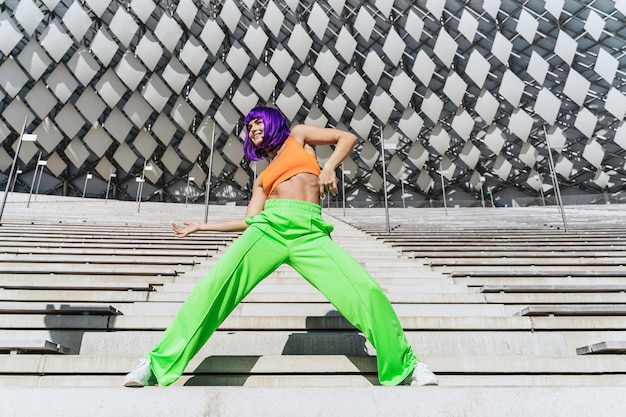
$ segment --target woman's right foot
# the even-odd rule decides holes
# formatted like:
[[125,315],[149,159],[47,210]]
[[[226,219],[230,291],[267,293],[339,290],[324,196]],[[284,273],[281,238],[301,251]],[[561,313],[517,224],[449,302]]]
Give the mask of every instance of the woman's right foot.
[[136,387],[153,386],[157,384],[157,380],[152,371],[150,363],[148,359],[142,358],[137,361],[131,372],[126,375],[124,381],[124,387]]

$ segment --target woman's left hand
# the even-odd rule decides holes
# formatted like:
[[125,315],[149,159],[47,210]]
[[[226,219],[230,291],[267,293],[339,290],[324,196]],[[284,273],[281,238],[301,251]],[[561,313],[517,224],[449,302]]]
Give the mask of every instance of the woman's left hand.
[[326,169],[322,169],[319,178],[320,193],[320,197],[323,198],[326,192],[330,192],[333,196],[338,194],[337,178],[334,170]]

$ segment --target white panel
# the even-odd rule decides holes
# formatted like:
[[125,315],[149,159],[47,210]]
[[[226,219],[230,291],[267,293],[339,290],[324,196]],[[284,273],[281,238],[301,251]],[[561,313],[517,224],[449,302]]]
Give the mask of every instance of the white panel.
[[482,88],[487,77],[490,69],[490,65],[489,63],[478,50],[474,49],[471,53],[466,66],[465,72],[472,80],[478,87]]
[[152,74],[152,75],[144,87],[141,93],[146,100],[151,105],[153,109],[159,112],[161,111],[173,93],[156,74]]
[[200,72],[209,55],[208,54],[197,39],[193,37],[190,37],[181,51],[180,56],[181,61],[190,69],[193,74],[197,76]]
[[202,114],[206,114],[208,111],[215,97],[213,93],[202,79],[198,78],[193,86],[189,91],[188,98],[198,111]]
[[85,0],[86,2],[94,13],[99,17],[101,17],[106,10],[110,2],[110,0]]
[[37,128],[32,132],[38,136],[37,139],[38,144],[42,147],[49,153],[53,152],[54,150],[64,138],[63,134],[60,132],[50,118],[44,118]]
[[424,23],[419,17],[413,10],[409,10],[406,22],[405,28],[404,28],[407,32],[415,41],[419,41],[424,27]]
[[55,119],[56,124],[60,127],[67,137],[74,137],[83,126],[86,123],[82,116],[71,103],[67,103],[56,115],[54,121]]
[[[564,132],[560,127],[552,126],[547,130],[551,148],[560,152],[565,146],[567,138]],[[543,128],[542,131],[543,133]]]
[[597,171],[594,177],[593,182],[594,182],[601,188],[606,188],[609,183],[610,179],[610,176],[606,173],[602,171]]
[[493,17],[494,19],[497,18],[498,12],[501,5],[501,0],[484,0],[483,3],[483,9]]
[[608,92],[605,104],[605,109],[613,115],[619,120],[623,120],[626,112],[626,97],[616,88],[612,87]]
[[461,18],[459,22],[458,29],[462,34],[469,42],[473,42],[476,33],[479,25],[478,21],[474,18],[472,14],[468,9],[464,9]]
[[73,45],[73,41],[69,35],[67,35],[57,20],[55,20],[46,27],[39,39],[41,45],[56,62],[60,62],[69,48]]
[[194,4],[193,0],[180,0],[176,9],[176,13],[187,27],[187,28],[191,28],[194,22],[195,17],[198,13],[198,9]]
[[92,23],[92,21],[87,12],[81,7],[80,2],[73,2],[64,15],[62,20],[64,24],[78,41],[81,41],[89,29]]
[[339,66],[339,62],[335,56],[335,54],[332,50],[325,46],[324,46],[318,54],[317,60],[315,62],[314,67],[317,72],[327,84],[331,84]]
[[309,67],[304,67],[297,82],[296,87],[297,89],[303,96],[307,101],[312,102],[321,84],[315,75]]
[[432,14],[435,20],[440,20],[444,9],[445,3],[445,2],[438,0],[427,0],[426,3],[426,7],[428,11]]
[[423,192],[427,193],[432,187],[434,183],[434,180],[430,176],[427,171],[421,171],[416,182],[416,184]]
[[615,138],[614,140],[616,144],[617,144],[624,149],[626,149],[626,122],[621,121],[623,122],[620,122],[616,130],[615,134]]
[[117,76],[112,69],[109,68],[96,84],[96,90],[100,96],[109,107],[114,107],[122,97],[126,93],[127,89]]
[[162,75],[163,80],[167,82],[170,87],[175,93],[180,94],[183,88],[187,82],[190,76],[189,74],[178,60],[174,57],[172,57],[168,64],[164,69]]
[[350,127],[359,137],[364,138],[368,137],[372,129],[374,122],[374,118],[364,109],[360,105],[354,111],[352,119],[350,123]]
[[130,4],[132,9],[142,22],[146,23],[150,16],[156,6],[152,0],[132,0]]
[[533,147],[530,143],[526,142],[523,145],[519,155],[519,159],[528,166],[532,168],[536,164],[539,153],[537,149]]
[[458,107],[461,103],[466,91],[467,87],[467,83],[454,71],[450,71],[446,79],[445,84],[443,88],[443,92],[447,95],[451,102],[453,104]]
[[68,61],[67,66],[81,83],[84,86],[89,85],[93,78],[101,68],[95,59],[94,59],[85,46],[81,46],[72,56],[70,60]]
[[373,168],[376,163],[379,159],[380,155],[378,148],[374,146],[370,141],[364,141],[363,145],[359,154],[360,159],[371,169]]
[[386,167],[387,173],[391,175],[394,179],[400,180],[406,177],[407,172],[407,168],[404,163],[402,159],[397,155],[399,154],[394,154],[389,160]]
[[244,188],[248,185],[250,181],[250,177],[248,173],[242,168],[238,167],[233,177],[235,181],[240,187]]
[[377,192],[381,191],[383,184],[383,180],[381,176],[376,171],[372,171],[365,185],[367,185]]
[[582,155],[584,158],[596,168],[599,169],[602,165],[602,161],[604,157],[605,153],[605,149],[597,141],[593,140],[586,145]]
[[563,30],[559,30],[559,33],[556,41],[555,48],[555,52],[558,56],[562,58],[567,65],[571,65],[575,55],[578,45],[576,41],[571,37]]
[[132,124],[118,108],[114,108],[109,115],[104,123],[104,128],[120,143],[125,141],[129,133],[133,126]]
[[598,52],[598,56],[594,68],[595,72],[599,74],[607,83],[612,84],[619,66],[619,61],[609,53],[602,48],[600,48]]
[[177,154],[175,150],[169,145],[165,152],[161,158],[161,162],[166,169],[172,174],[176,173],[182,161],[182,160]]
[[[188,161],[193,162],[197,160],[202,150],[203,146],[192,134],[187,132],[181,141],[178,146],[178,150],[185,156]],[[197,179],[195,183],[201,183],[204,181]]]
[[507,180],[512,168],[511,163],[502,156],[498,156],[494,164],[493,173],[503,180]]
[[345,77],[342,85],[342,89],[344,92],[353,103],[358,104],[361,100],[367,85],[366,81],[364,80],[356,69],[350,68],[349,72]]
[[335,120],[341,120],[343,112],[346,108],[347,101],[337,90],[334,86],[331,86],[325,98],[322,106],[331,117]]
[[75,103],[76,107],[87,120],[92,124],[96,124],[106,108],[106,104],[104,102],[91,87],[87,87]]
[[153,35],[148,31],[140,40],[136,47],[135,52],[137,55],[147,67],[150,70],[154,70],[157,64],[163,55],[163,50],[159,43]]
[[165,48],[173,53],[179,40],[183,33],[182,28],[178,24],[176,20],[171,17],[165,12],[161,17],[154,31],[155,36],[158,38]]
[[157,141],[151,136],[151,134],[144,129],[141,129],[138,134],[133,140],[133,145],[139,152],[143,158],[147,160],[151,158],[158,145]]
[[497,112],[500,103],[487,90],[482,90],[480,95],[475,104],[474,109],[484,121],[489,126],[493,121]]
[[458,46],[456,42],[452,36],[448,34],[446,30],[442,27],[438,33],[436,42],[433,51],[437,57],[441,60],[444,65],[450,68],[457,50]]
[[538,23],[533,16],[526,9],[522,9],[518,21],[516,28],[516,31],[531,45],[534,41],[535,35],[538,27]]
[[463,149],[459,155],[459,159],[467,165],[469,169],[475,169],[476,165],[477,165],[481,155],[480,150],[469,141],[468,140],[465,144]]
[[538,114],[550,125],[554,124],[559,111],[561,106],[561,101],[554,94],[544,87],[539,92],[535,104],[534,111]]
[[545,2],[545,8],[551,15],[557,19],[560,17],[564,4],[565,0],[544,0]]
[[354,22],[354,27],[358,32],[365,40],[369,40],[372,32],[375,26],[375,20],[368,11],[366,7],[361,7]]
[[227,141],[224,145],[222,149],[222,153],[232,164],[237,165],[240,163],[244,156],[242,143],[240,141],[236,136],[230,135]]
[[200,35],[200,38],[210,51],[214,55],[218,55],[219,51],[223,44],[225,37],[225,35],[218,23],[216,21],[209,19],[205,23],[202,31]]
[[485,135],[482,140],[485,145],[495,154],[499,154],[505,142],[504,133],[495,125],[490,127]]
[[149,105],[143,98],[138,91],[135,91],[125,104],[123,109],[125,113],[131,121],[135,126],[140,127],[144,126],[148,119],[152,113],[152,109]]
[[584,101],[591,86],[591,83],[585,78],[573,69],[570,69],[567,79],[563,88],[563,93],[567,95],[571,100],[579,106],[582,107],[584,103]]
[[110,146],[113,142],[109,136],[106,132],[102,127],[95,125],[88,131],[84,138],[84,142],[92,152],[100,158],[102,158]]
[[540,84],[543,84],[546,76],[549,69],[549,63],[544,59],[536,52],[532,51],[528,66],[526,71]]
[[407,155],[407,159],[411,161],[415,167],[419,170],[423,169],[425,165],[429,158],[429,152],[422,145],[419,141],[414,141]]
[[493,43],[491,51],[493,54],[500,62],[508,67],[508,62],[513,46],[511,42],[502,34],[500,32],[496,32]]
[[584,28],[593,38],[594,40],[598,41],[603,31],[605,26],[605,22],[603,18],[594,11],[590,9]]
[[262,20],[276,38],[278,36],[283,25],[284,17],[279,7],[276,5],[274,0],[270,0],[266,6],[265,13]]
[[55,152],[47,157],[47,163],[46,168],[56,177],[60,177],[65,170],[67,169],[67,165],[61,157]]
[[12,20],[6,12],[2,12],[0,15],[0,50],[3,54],[8,56],[16,45],[20,42],[23,36]]
[[443,102],[434,92],[429,89],[426,93],[423,101],[421,107],[422,112],[435,124],[438,120],[440,115],[443,108]]
[[463,108],[459,108],[456,113],[451,125],[452,129],[457,133],[462,140],[466,141],[471,138],[471,133],[473,129],[474,125],[474,120],[470,114]]
[[281,90],[279,95],[276,100],[276,106],[282,110],[288,120],[294,120],[298,112],[302,106],[304,101],[294,88],[292,84],[288,83]]
[[238,78],[243,78],[248,65],[250,60],[250,58],[247,52],[243,46],[236,41],[232,46],[229,51],[226,59],[226,63],[229,67],[235,74]]
[[74,138],[68,146],[64,150],[65,155],[76,168],[80,168],[87,159],[90,154],[89,150],[85,147],[79,138]]
[[165,145],[169,145],[173,137],[176,132],[176,127],[168,118],[165,113],[161,113],[157,118],[153,125],[151,130],[154,135]]
[[437,124],[433,129],[429,137],[428,138],[428,142],[433,149],[440,155],[444,155],[450,146],[451,139],[448,133],[441,125]]
[[8,57],[0,66],[0,85],[10,97],[15,97],[28,81],[28,77],[24,74],[19,66],[12,57]]
[[326,127],[328,124],[328,119],[315,104],[311,108],[304,122],[306,124],[310,124],[321,127]]
[[411,108],[406,108],[401,118],[398,123],[398,128],[409,138],[413,140],[419,137],[419,135],[424,123],[418,114]]
[[32,121],[36,117],[17,96],[10,103],[4,110],[2,115],[8,124],[12,127],[14,131],[20,132],[23,126],[25,118]]
[[260,27],[257,23],[253,22],[247,29],[246,33],[243,39],[243,43],[252,53],[257,59],[261,59],[263,54],[266,50],[266,46],[269,38],[265,33],[262,27]]
[[523,141],[526,142],[531,132],[533,124],[533,120],[531,116],[525,111],[521,108],[516,108],[511,114],[509,121],[508,128],[509,130]]
[[90,49],[96,56],[100,61],[104,67],[107,67],[112,59],[115,55],[118,48],[117,44],[105,28],[106,27],[101,27],[96,34],[92,41],[90,45]]
[[562,155],[560,155],[555,165],[555,171],[563,177],[567,179],[569,179],[571,175],[573,167],[573,163],[567,159]]
[[376,92],[373,97],[371,101],[370,106],[371,111],[375,114],[382,123],[386,124],[394,108],[394,102],[392,98],[385,92],[383,88],[378,87]]
[[28,104],[40,118],[44,119],[57,103],[57,99],[53,95],[42,82],[39,82],[31,88],[25,98]]
[[281,45],[277,45],[273,52],[270,60],[269,65],[282,81],[286,81],[288,77],[292,72],[292,67],[294,63],[294,60],[288,51]]
[[318,39],[322,40],[330,20],[324,11],[317,2],[314,2],[309,15],[307,23],[312,32],[316,35]]
[[235,33],[239,22],[241,21],[242,15],[236,3],[232,0],[225,0],[223,4],[222,8],[220,12],[220,16],[222,20],[229,29],[231,33]]
[[115,69],[116,73],[119,77],[130,90],[136,90],[146,74],[145,68],[131,52],[127,51],[122,58]]
[[229,132],[233,130],[235,125],[239,122],[240,116],[229,101],[224,100],[217,111],[215,115],[215,120],[218,124],[225,132]]
[[293,52],[296,57],[300,62],[304,63],[312,47],[313,41],[302,26],[301,24],[296,24],[294,27],[288,42],[287,45],[289,49]]
[[183,131],[187,131],[190,127],[193,122],[195,116],[195,112],[191,106],[187,103],[183,97],[179,96],[176,102],[173,106],[170,115],[173,120]]
[[126,48],[128,48],[139,26],[130,14],[126,12],[124,8],[120,6],[117,10],[113,18],[109,24],[109,28],[112,32]]
[[515,75],[512,71],[507,69],[503,76],[500,86],[499,90],[499,94],[501,95],[510,103],[515,107],[519,106],[521,97],[523,93],[525,85],[523,81]]
[[420,49],[417,55],[412,68],[412,71],[421,82],[424,86],[428,87],[433,74],[436,68],[436,64],[431,60],[427,53]]
[[14,10],[14,17],[20,24],[24,30],[28,35],[32,35],[44,17],[43,13],[32,0],[20,0]]
[[402,69],[398,69],[395,74],[389,90],[392,95],[403,107],[407,107],[411,99],[416,88],[416,85],[409,75],[405,73]]
[[593,136],[598,119],[597,116],[586,108],[582,107],[579,111],[576,117],[574,125],[577,129],[587,137],[590,138]]
[[232,104],[243,114],[247,114],[249,110],[256,106],[259,102],[259,98],[254,92],[247,82],[241,81],[237,89],[234,93],[231,99]]
[[357,46],[357,42],[352,35],[348,29],[344,26],[342,26],[334,46],[337,51],[346,62],[351,62],[354,52]]
[[400,35],[394,30],[393,26],[391,26],[388,33],[386,34],[384,43],[382,47],[384,54],[385,52],[386,57],[394,66],[398,65],[401,58],[406,47],[406,45]]
[[208,85],[212,88],[215,93],[217,97],[222,97],[226,96],[227,92],[234,80],[234,78],[227,68],[221,61],[217,61],[210,69],[206,78]]

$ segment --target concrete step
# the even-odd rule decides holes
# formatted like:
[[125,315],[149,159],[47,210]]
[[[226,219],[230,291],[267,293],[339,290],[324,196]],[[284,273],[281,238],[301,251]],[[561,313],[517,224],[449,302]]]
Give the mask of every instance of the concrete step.
[[35,388],[7,387],[0,390],[0,408],[8,416],[82,417],[86,415],[97,417],[104,416],[135,417],[143,410],[152,417],[179,416],[229,417],[251,416],[264,417],[302,417],[341,416],[378,417],[386,415],[471,416],[489,417],[543,415],[554,417],[576,417],[621,416],[626,405],[626,398],[623,394],[623,386],[606,385],[594,387],[577,386],[573,387],[505,387],[346,387],[339,389],[334,387],[181,387],[130,389],[126,388]]

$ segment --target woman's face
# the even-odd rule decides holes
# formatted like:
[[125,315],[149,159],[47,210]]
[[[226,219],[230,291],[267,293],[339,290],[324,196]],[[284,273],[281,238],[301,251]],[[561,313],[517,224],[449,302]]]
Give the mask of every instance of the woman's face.
[[255,146],[259,146],[263,140],[264,128],[263,120],[260,118],[255,119],[251,119],[247,126],[249,134],[249,138]]

